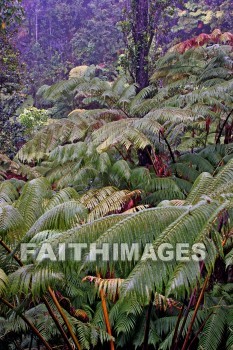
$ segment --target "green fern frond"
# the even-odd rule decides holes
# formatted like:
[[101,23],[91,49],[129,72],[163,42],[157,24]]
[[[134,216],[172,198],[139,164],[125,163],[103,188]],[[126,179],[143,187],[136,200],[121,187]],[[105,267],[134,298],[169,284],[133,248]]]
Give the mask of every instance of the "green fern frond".
[[[6,235],[8,240],[12,240],[12,239],[14,235],[19,236],[19,233],[20,229],[24,230],[24,220],[19,210],[10,205],[6,204],[2,203],[4,204],[0,204],[0,239],[2,239],[6,237]],[[10,236],[9,236],[6,234],[11,233]]]
[[85,193],[80,199],[80,202],[84,205],[90,210],[92,210],[103,200],[107,197],[110,196],[116,192],[117,190],[116,188],[109,186],[110,187],[105,187],[98,190],[90,190]]
[[200,341],[198,349],[211,350],[215,350],[219,349],[221,343],[224,336],[226,325],[226,312],[220,303],[214,310],[213,313],[207,321],[203,329],[202,334],[200,337]]
[[38,178],[27,182],[24,186],[21,194],[15,205],[15,206],[23,217],[24,221],[25,228],[29,229],[32,224],[42,215],[44,211],[43,204],[45,198],[49,198],[51,196],[50,187],[48,181],[44,178]]
[[226,268],[230,266],[231,265],[233,265],[233,250],[232,250],[225,256]]
[[108,173],[110,170],[111,164],[111,160],[108,154],[109,153],[104,152],[100,154],[98,158],[98,162],[97,166],[99,171],[100,171],[101,174]]
[[[129,216],[125,217],[123,216],[121,221],[115,225],[109,228],[96,242],[97,246],[101,246],[103,242],[104,243],[108,243],[110,246],[110,250],[112,249],[114,242],[119,244],[123,243],[131,245],[135,242],[140,241],[141,249],[149,242],[153,242],[156,236],[160,234],[164,229],[180,215],[188,210],[184,207],[168,207],[166,208],[158,208],[148,209],[144,211],[138,212]],[[100,267],[106,268],[106,262],[97,260]],[[86,264],[92,264],[89,260],[92,253],[91,250],[89,254],[86,258]],[[110,251],[110,264],[112,264],[113,255]],[[121,263],[126,265],[127,261]]]
[[68,202],[72,200],[78,201],[80,197],[79,196],[77,192],[72,188],[68,187],[63,189],[58,192],[53,194],[53,195],[49,201],[46,205],[46,211],[51,209],[56,206],[63,203]]
[[41,130],[33,139],[28,142],[21,148],[16,157],[22,162],[27,162],[38,161],[45,158],[50,152],[58,146],[67,143],[80,140],[83,138],[84,134],[82,130],[72,121],[68,119],[58,120],[50,124]]
[[4,271],[1,268],[0,271],[0,296],[3,296],[8,286],[8,278]]
[[83,79],[79,78],[72,78],[68,80],[61,81],[49,87],[44,86],[42,91],[40,90],[39,89],[38,94],[42,95],[43,97],[49,100],[51,100],[55,99],[61,95],[61,94],[73,92],[78,86],[80,84],[84,81]]
[[214,180],[212,184],[211,189],[212,192],[217,191],[219,187],[223,187],[231,184],[232,183],[233,175],[233,159],[229,161],[217,175]]
[[12,204],[19,196],[19,195],[15,187],[14,186],[10,181],[7,180],[1,183],[0,184],[0,203],[5,203]]
[[193,185],[191,190],[186,200],[186,203],[189,204],[196,204],[200,199],[203,195],[208,193],[209,188],[213,181],[213,177],[208,173],[202,173],[196,180]]
[[149,137],[150,134],[158,134],[162,126],[151,118],[142,119],[130,118],[132,119],[127,119],[109,123],[99,129],[92,134],[93,142],[99,152],[105,150],[111,146],[116,144],[120,144],[124,145],[127,150],[132,145],[135,147],[144,149],[147,145],[151,144]]
[[75,144],[70,144],[62,146],[59,146],[52,151],[49,156],[49,161],[55,161],[60,164],[63,164],[69,161],[76,161],[84,157],[87,151],[87,145],[83,142],[79,142]]
[[131,174],[131,170],[128,163],[124,160],[118,160],[112,167],[109,174],[109,178],[110,182],[116,186],[122,186],[124,183],[127,187],[127,183],[128,185]]
[[[207,223],[209,218],[216,209],[217,205],[213,203],[208,205],[201,203],[197,205],[197,206],[185,211],[182,215],[155,237],[153,244],[153,248],[154,252],[157,252],[162,243],[170,243],[174,248],[177,242],[192,244],[195,242],[196,236],[205,229]],[[151,261],[151,253],[149,252],[133,269],[123,285],[122,288],[123,295],[133,290],[141,295],[146,295],[152,292],[155,288],[158,292],[163,290],[163,283],[167,284],[168,280],[174,272],[177,264],[174,260],[167,262],[161,261],[160,259],[156,261]],[[187,279],[185,278],[187,284],[189,284],[189,288],[194,285],[193,275],[191,276],[186,275]],[[196,274],[196,278],[200,278],[200,271],[198,268],[198,273]],[[159,274],[155,272],[159,270]]]
[[23,294],[27,295],[31,294],[35,298],[39,296],[43,295],[49,286],[54,287],[63,281],[64,277],[62,273],[54,271],[51,266],[42,268],[41,265],[38,269],[32,264],[30,265],[26,265],[20,268],[16,271],[9,275],[10,294],[15,295],[19,295]]
[[186,154],[181,156],[179,159],[179,161],[192,165],[192,166],[195,165],[196,169],[199,171],[204,172],[213,173],[214,169],[213,165],[206,159],[201,157],[199,154],[189,153],[191,154]]
[[166,122],[180,123],[181,122],[190,122],[194,120],[194,116],[191,110],[186,109],[174,108],[171,107],[169,108],[153,109],[143,117],[146,118],[151,118],[151,117],[155,120],[157,120],[160,124],[164,124]]
[[106,122],[109,122],[121,119],[125,119],[126,118],[125,113],[119,110],[115,109],[108,109],[102,108],[104,109],[84,110],[80,110],[78,109],[71,112],[68,116],[68,118],[76,122],[80,127],[85,128],[91,127],[91,125],[96,125],[96,123],[101,121],[102,120]]
[[175,190],[163,189],[155,192],[146,196],[143,202],[151,205],[154,206],[158,204],[162,201],[167,199],[168,200],[181,200],[185,198],[184,194],[180,191],[180,189]]
[[94,221],[94,220],[105,216],[111,214],[118,213],[122,212],[123,206],[129,202],[131,198],[137,197],[140,195],[140,191],[136,190],[131,192],[129,191],[124,190],[120,191],[116,191],[109,196],[106,197],[99,202],[92,210],[88,216],[88,221],[90,222]]
[[65,231],[84,222],[87,216],[87,210],[80,202],[72,201],[67,201],[63,203],[59,204],[51,209],[47,210],[44,214],[39,217],[37,221],[33,224],[29,230],[26,235],[27,238],[31,238],[37,233],[41,231],[48,230],[60,230]]
[[176,163],[171,166],[172,169],[174,174],[180,178],[181,178],[190,182],[193,183],[199,175],[199,172],[193,167],[189,165],[180,163]]

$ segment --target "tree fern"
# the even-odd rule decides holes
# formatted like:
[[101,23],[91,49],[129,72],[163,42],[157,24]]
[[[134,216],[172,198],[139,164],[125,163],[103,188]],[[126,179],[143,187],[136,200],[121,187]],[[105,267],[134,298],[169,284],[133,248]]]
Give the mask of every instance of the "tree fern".
[[219,349],[225,330],[226,322],[226,311],[223,307],[222,309],[222,303],[220,302],[216,307],[209,319],[208,319],[203,331],[203,333],[200,338],[200,341],[198,349],[206,349],[215,350]]
[[8,285],[8,278],[4,271],[1,268],[0,270],[0,296],[2,296],[6,290]]
[[44,294],[47,290],[49,286],[54,287],[63,281],[64,277],[63,274],[52,270],[51,265],[48,269],[47,267],[37,269],[35,265],[26,265],[9,275],[10,288],[9,292],[13,295],[19,295],[23,294],[27,295],[32,294],[33,298],[36,298]]
[[[195,242],[196,235],[201,233],[200,232],[204,229],[209,217],[216,208],[216,204],[209,204],[208,206],[201,204],[195,208],[188,210],[176,220],[172,223],[154,239],[153,246],[154,251],[157,252],[159,246],[163,243],[171,243],[174,248],[176,243],[183,242],[191,244]],[[143,261],[140,261],[132,271],[122,288],[123,292],[127,293],[133,290],[142,295],[149,293],[156,288],[157,291],[162,291],[163,283],[167,284],[168,280],[168,276],[172,274],[177,264],[175,261],[169,263],[162,261],[151,261],[150,254],[148,254],[148,258],[145,254]],[[198,270],[195,275],[195,279],[191,276],[187,274],[185,280],[192,285],[196,282],[196,278],[199,278],[200,271]],[[154,273],[154,269],[161,272],[158,274]],[[175,236],[173,232],[177,232]],[[215,255],[211,258],[215,259]],[[147,287],[145,291],[145,286]]]
[[85,221],[87,215],[87,211],[85,207],[79,202],[73,201],[67,201],[67,202],[59,204],[51,209],[46,211],[43,215],[40,216],[36,222],[32,225],[27,233],[27,237],[31,237],[35,234],[41,231],[54,229],[57,230],[66,230],[72,227],[80,224]]
[[24,225],[27,229],[41,216],[44,211],[43,204],[45,198],[51,196],[51,191],[49,194],[49,184],[45,178],[39,178],[26,183],[23,189],[20,197],[16,203],[16,208],[18,209],[24,220]]

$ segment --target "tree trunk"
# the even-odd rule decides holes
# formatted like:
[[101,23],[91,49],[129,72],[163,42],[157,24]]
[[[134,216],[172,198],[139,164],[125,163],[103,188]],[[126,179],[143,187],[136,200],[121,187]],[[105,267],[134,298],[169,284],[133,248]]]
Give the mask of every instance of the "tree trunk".
[[134,43],[135,57],[135,80],[138,86],[138,91],[149,85],[148,66],[148,58],[150,46],[151,45],[149,37],[149,0],[132,0],[131,6],[132,6],[133,23],[132,24],[132,34]]

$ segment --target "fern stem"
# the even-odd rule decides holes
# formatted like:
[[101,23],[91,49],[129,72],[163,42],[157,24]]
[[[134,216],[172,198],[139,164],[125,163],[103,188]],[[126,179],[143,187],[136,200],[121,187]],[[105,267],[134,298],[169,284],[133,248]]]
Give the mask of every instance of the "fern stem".
[[[115,101],[110,97],[108,97],[111,102],[116,106],[116,104],[118,109],[124,113],[127,118],[130,118],[130,115],[122,108],[118,105],[117,104],[117,101]],[[108,104],[110,110],[111,108],[113,107]]]
[[206,323],[210,317],[213,313],[212,311],[204,321],[198,331],[195,335],[195,336],[192,340],[187,350],[191,349],[191,347],[195,340],[201,332],[203,329]]
[[[187,346],[190,336],[197,313],[200,306],[200,304],[204,295],[205,291],[206,288],[210,277],[210,274],[208,274],[205,279],[202,289],[197,302],[189,327],[181,350],[186,350]],[[227,238],[225,238],[222,242],[222,246],[223,248],[227,241]],[[202,264],[201,271],[204,265],[204,261]]]
[[[178,349],[179,341],[183,331],[185,325],[188,317],[189,312],[191,307],[196,294],[196,288],[195,288],[191,295],[187,309],[185,311],[183,321],[180,329],[178,334],[176,338],[174,336],[174,347],[171,347],[171,350],[176,350]],[[178,327],[177,328],[178,330]]]
[[225,126],[228,121],[228,120],[233,112],[233,108],[227,116],[219,132],[218,139],[217,137],[216,144],[220,143],[220,139]]
[[29,350],[32,350],[33,340],[33,334],[32,332],[31,336],[29,348]]
[[146,320],[146,324],[144,336],[143,346],[143,350],[147,350],[148,348],[149,335],[150,327],[150,322],[152,309],[153,305],[154,297],[154,293],[152,293],[147,312]]
[[165,135],[164,136],[164,132],[160,131],[160,133],[162,136],[168,148],[172,161],[175,165],[176,162],[175,157],[171,147]]
[[121,151],[122,150],[118,149],[116,145],[114,145],[115,148],[124,160],[127,161],[127,159]]
[[194,322],[196,318],[197,313],[200,306],[200,304],[203,298],[205,291],[206,288],[209,280],[209,275],[207,275],[204,282],[202,289],[197,302],[190,324],[181,350],[186,350],[187,348],[188,343],[192,330]]
[[73,350],[73,348],[64,330],[60,324],[59,321],[51,308],[46,298],[47,297],[43,297],[42,299],[51,317],[53,318],[54,322],[59,330],[65,341],[67,345],[70,350]]
[[[46,298],[43,295],[42,299],[50,315],[54,321],[57,327],[64,339],[68,346],[70,350],[74,350],[73,349],[65,332],[64,331],[57,318],[50,306]],[[0,240],[0,243],[5,250],[10,254],[12,254],[13,260],[14,259],[19,265],[19,266],[23,267],[24,265],[20,258],[15,254],[13,254],[12,253],[11,249],[6,245],[4,241]]]
[[62,309],[56,297],[54,291],[50,288],[52,287],[48,287],[48,291],[53,301],[63,320],[64,321],[69,332],[78,350],[81,350],[81,347],[77,338],[73,331],[68,319]]
[[179,342],[181,336],[186,322],[188,317],[189,312],[191,307],[196,294],[196,288],[195,288],[191,296],[187,309],[185,311],[184,317],[179,333],[177,337],[177,339],[175,339],[174,350],[177,350]]
[[[104,292],[101,288],[100,293],[100,295],[102,307],[103,312],[105,321],[105,324],[107,329],[107,333],[112,337],[112,334],[110,322],[108,312],[106,301],[104,293]],[[110,349],[113,350],[115,349],[114,343],[112,339],[110,341]],[[99,273],[97,275],[98,279],[99,278],[101,277]]]
[[27,318],[27,317],[22,314],[17,313],[13,305],[6,300],[4,298],[0,297],[0,302],[1,302],[6,305],[6,306],[12,310],[21,317],[23,321],[27,324],[34,334],[39,338],[46,348],[48,350],[52,350],[52,348],[37,329]]
[[171,348],[172,348],[173,344],[175,344],[176,343],[177,335],[179,327],[182,317],[184,308],[184,304],[183,304],[178,316],[178,319],[176,323],[174,334],[173,336]]
[[[0,240],[0,245],[10,254],[12,254],[12,252],[10,248],[6,245],[4,241]],[[20,259],[16,254],[11,255],[13,256],[13,258],[21,267],[24,266],[24,265]]]
[[154,162],[150,153],[148,149],[146,149],[148,155],[151,161],[155,174],[157,175],[157,170],[155,166]]
[[[174,347],[170,348],[173,350],[177,350],[178,349],[179,341],[183,331],[185,325],[188,317],[188,315],[197,291],[197,289],[196,287],[193,291],[191,296],[189,302],[187,309],[185,311],[183,321],[180,329],[178,334],[175,340],[175,336],[174,338]],[[200,274],[201,274],[204,267],[204,262],[202,262],[200,269]]]

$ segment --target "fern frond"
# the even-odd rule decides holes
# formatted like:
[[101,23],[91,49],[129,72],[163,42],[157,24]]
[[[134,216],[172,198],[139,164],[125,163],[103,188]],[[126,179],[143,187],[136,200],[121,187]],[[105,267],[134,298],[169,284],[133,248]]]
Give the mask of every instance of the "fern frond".
[[128,163],[124,160],[118,160],[112,167],[109,174],[109,178],[110,182],[116,186],[122,186],[124,183],[127,187],[128,182],[129,184],[129,179],[131,175],[131,170]]
[[[208,205],[200,204],[184,213],[159,234],[158,234],[153,243],[153,248],[154,252],[157,252],[162,243],[170,243],[174,248],[177,242],[185,242],[192,245],[195,241],[197,235],[205,228],[209,218],[216,209],[216,204],[213,203]],[[149,295],[155,288],[158,292],[163,290],[163,283],[167,284],[168,280],[174,272],[177,263],[173,260],[168,262],[161,261],[160,259],[156,261],[151,261],[151,253],[149,252],[147,256],[145,255],[143,259],[133,269],[123,285],[122,290],[123,294],[128,293],[133,290],[141,295]],[[191,286],[197,282],[193,279],[194,275],[190,276],[186,275],[185,281]],[[195,276],[196,278],[200,278],[200,270],[199,267]],[[159,273],[154,272],[159,270]],[[162,210],[168,209],[166,207]],[[177,210],[180,207],[176,207]]]
[[68,202],[72,200],[78,201],[79,200],[79,196],[77,192],[72,188],[68,187],[63,189],[58,192],[53,194],[53,195],[46,206],[46,211],[51,209],[56,206],[63,203]]
[[38,269],[32,264],[30,265],[26,265],[20,268],[16,271],[9,275],[10,292],[12,295],[23,294],[27,295],[31,294],[35,298],[39,296],[43,295],[50,285],[53,288],[57,284],[61,283],[64,277],[62,273],[54,271],[51,266],[42,268],[41,265]]
[[1,183],[0,184],[0,203],[5,203],[12,204],[19,196],[19,195],[15,187],[14,186],[10,181],[7,180]]
[[38,161],[45,158],[47,154],[48,154],[59,145],[75,141],[81,140],[85,134],[74,122],[68,119],[59,120],[50,124],[41,130],[33,139],[28,142],[21,148],[16,157],[22,162],[27,162]]
[[8,278],[4,271],[1,268],[0,271],[0,296],[3,296],[8,286]]
[[11,233],[9,238],[9,236],[6,238],[9,240],[13,239],[12,234],[14,237],[14,234],[19,235],[19,233],[20,229],[24,230],[24,220],[21,214],[21,212],[12,206],[7,204],[0,204],[0,239],[1,239],[5,238],[8,233]]
[[24,186],[21,194],[15,205],[16,209],[18,209],[24,220],[24,224],[25,228],[29,229],[34,222],[41,216],[44,211],[43,205],[44,199],[51,196],[50,187],[48,181],[44,178],[38,178],[27,182]]
[[195,165],[196,169],[199,171],[204,172],[213,173],[214,169],[213,165],[206,159],[201,157],[199,154],[195,154],[191,153],[193,154],[188,154],[182,155],[179,159],[179,161],[189,164],[192,166]]
[[55,161],[58,163],[63,164],[67,162],[68,161],[74,161],[84,157],[87,151],[87,145],[83,142],[79,142],[75,144],[70,144],[56,147],[50,154],[49,157],[49,161]]
[[79,202],[73,201],[66,201],[66,202],[59,204],[51,209],[47,210],[44,214],[40,216],[36,222],[32,225],[26,235],[27,238],[31,238],[37,233],[41,231],[48,230],[60,230],[64,231],[68,229],[78,225],[85,221],[87,215],[87,211],[85,207]]
[[196,204],[204,194],[208,193],[208,190],[213,181],[213,177],[208,173],[202,173],[196,180],[193,185],[191,190],[186,200],[186,203],[189,204]]
[[203,335],[204,336],[200,336],[200,341],[198,349],[211,350],[215,350],[219,349],[219,347],[222,341],[224,334],[226,326],[226,311],[221,307],[221,303],[214,309],[213,313],[207,321],[204,328],[202,333]]
[[118,298],[119,294],[119,290],[123,280],[119,278],[105,279],[99,278],[101,277],[89,276],[87,276],[82,279],[83,282],[87,281],[93,283],[99,294],[102,290],[103,291],[105,296],[109,299],[113,301],[113,302]]
[[153,109],[143,117],[146,118],[153,118],[153,119],[158,121],[160,124],[164,124],[166,122],[180,123],[181,122],[190,122],[194,120],[195,118],[191,110],[187,109],[173,108],[171,107],[169,108]]
[[118,213],[122,211],[124,205],[132,199],[132,198],[137,197],[140,195],[140,191],[136,190],[131,192],[129,191],[124,190],[120,191],[116,191],[109,196],[106,197],[100,201],[99,202],[92,210],[88,216],[88,221],[90,222],[94,220],[105,216],[111,214]]
[[68,80],[61,81],[49,87],[47,87],[45,86],[42,91],[40,90],[39,89],[39,94],[43,96],[45,98],[49,100],[53,100],[57,98],[60,95],[65,93],[69,93],[73,91],[77,88],[79,84],[81,84],[84,80],[81,78],[72,78]]
[[[186,207],[169,207],[167,208],[162,208],[148,209],[144,211],[138,212],[127,217],[122,217],[121,221],[115,225],[109,228],[96,242],[97,246],[101,246],[103,242],[104,243],[108,243],[110,246],[110,250],[113,248],[113,244],[116,243],[120,244],[122,243],[126,244],[131,245],[135,242],[140,242],[141,246],[140,249],[142,249],[148,242],[152,242],[155,238],[163,229],[177,218],[182,213],[186,211]],[[98,260],[99,267],[106,268],[106,262]],[[91,250],[86,259],[86,264],[92,264],[89,260],[92,253]],[[111,251],[110,254],[110,264],[112,264],[113,255]],[[122,264],[127,263],[125,260]]]

